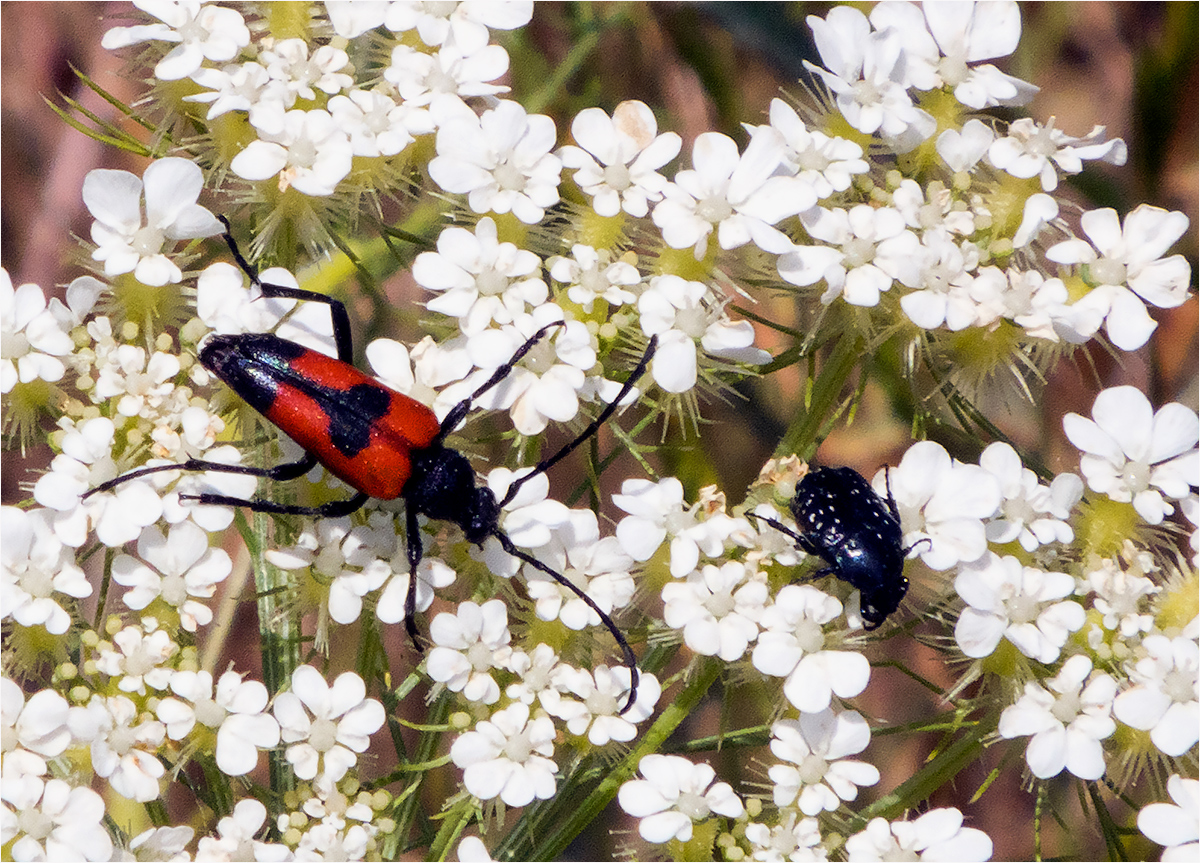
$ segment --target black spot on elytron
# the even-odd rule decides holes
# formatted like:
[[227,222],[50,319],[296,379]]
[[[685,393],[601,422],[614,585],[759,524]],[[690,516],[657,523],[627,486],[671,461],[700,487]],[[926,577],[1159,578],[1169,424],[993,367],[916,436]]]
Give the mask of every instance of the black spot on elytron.
[[849,467],[815,469],[802,479],[789,506],[796,523],[807,525],[807,529],[798,539],[799,546],[807,552],[823,558],[830,566],[817,575],[832,574],[861,591],[861,614],[866,630],[875,629],[897,608],[907,592],[908,581],[903,572],[906,553],[897,506],[890,494],[887,500],[882,499],[861,475]]
[[[318,396],[317,402],[331,419],[329,432],[332,443],[345,456],[352,458],[368,445],[374,421],[388,413],[392,399],[391,395],[381,388],[367,384],[358,384],[346,390],[318,390],[325,400]],[[337,403],[334,409],[332,403]]]

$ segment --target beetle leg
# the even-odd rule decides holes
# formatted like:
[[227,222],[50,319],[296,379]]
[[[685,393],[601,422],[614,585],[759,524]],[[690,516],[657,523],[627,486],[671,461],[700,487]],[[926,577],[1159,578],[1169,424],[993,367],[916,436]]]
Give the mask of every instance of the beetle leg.
[[325,294],[261,282],[257,269],[244,257],[232,235],[230,222],[223,215],[217,217],[225,227],[224,238],[238,265],[254,284],[258,285],[264,297],[320,302],[329,305],[334,336],[339,360],[352,365],[354,361],[352,337],[349,317],[344,305],[341,301]]
[[563,447],[553,456],[539,463],[531,473],[519,477],[508,487],[505,497],[500,503],[501,508],[512,500],[524,482],[546,471],[568,455],[589,438],[609,419],[618,408],[622,400],[628,395],[645,372],[657,348],[657,335],[651,337],[647,347],[639,363],[629,376],[615,398],[609,402],[592,423],[572,441]]
[[423,547],[418,524],[416,509],[406,503],[406,537],[407,557],[410,569],[410,579],[405,600],[405,627],[410,640],[419,654],[423,650],[416,623],[417,573],[418,566],[423,556]]
[[198,495],[180,494],[180,500],[192,500],[202,504],[244,507],[256,512],[290,515],[302,515],[317,518],[330,518],[348,515],[360,509],[370,497],[365,493],[361,492],[351,498],[340,501],[333,501],[314,507],[286,504],[260,498],[244,499],[209,493],[203,493]]
[[295,462],[283,464],[267,468],[207,461],[199,459],[190,459],[176,464],[160,465],[134,470],[99,485],[83,494],[80,499],[85,499],[95,493],[108,490],[127,481],[156,473],[171,471],[209,471],[254,476],[280,481],[284,481],[297,478],[311,470],[317,463],[316,457],[310,453],[306,453],[302,458]]

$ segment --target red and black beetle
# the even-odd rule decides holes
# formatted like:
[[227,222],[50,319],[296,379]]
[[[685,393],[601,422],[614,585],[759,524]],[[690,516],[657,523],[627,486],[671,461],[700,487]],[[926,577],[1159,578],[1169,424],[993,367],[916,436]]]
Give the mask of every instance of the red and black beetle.
[[261,282],[254,267],[241,255],[226,221],[224,238],[237,262],[266,297],[322,302],[330,307],[338,359],[267,333],[210,336],[200,350],[200,362],[248,403],[302,446],[306,453],[299,461],[265,468],[195,460],[134,470],[85,492],[83,498],[139,476],[174,470],[226,472],[283,481],[301,477],[318,463],[358,490],[354,497],[312,507],[284,504],[258,497],[249,500],[211,493],[179,496],[205,504],[243,506],[257,512],[305,515],[318,518],[345,516],[361,508],[370,497],[405,501],[407,556],[411,574],[405,606],[406,629],[414,644],[419,644],[415,616],[417,567],[423,555],[418,515],[456,523],[474,545],[494,537],[506,552],[533,566],[572,591],[597,614],[618,643],[631,676],[630,694],[622,713],[634,704],[638,682],[637,658],[615,623],[582,589],[528,553],[518,549],[499,527],[500,513],[527,480],[549,469],[598,431],[645,372],[655,352],[658,339],[654,336],[617,396],[578,437],[511,484],[500,501],[488,487],[477,485],[474,469],[463,455],[445,445],[445,438],[463,421],[475,400],[500,383],[546,333],[561,324],[543,326],[475,392],[454,406],[440,424],[431,408],[380,383],[354,367],[349,318],[342,302],[325,295]]

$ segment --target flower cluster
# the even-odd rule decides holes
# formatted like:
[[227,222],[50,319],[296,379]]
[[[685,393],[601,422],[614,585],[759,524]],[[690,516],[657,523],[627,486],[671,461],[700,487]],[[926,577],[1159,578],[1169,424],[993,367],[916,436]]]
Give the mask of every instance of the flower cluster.
[[[963,444],[917,440],[870,480],[880,512],[895,520],[907,566],[870,575],[912,595],[880,635],[922,637],[959,676],[926,726],[1019,752],[1035,781],[1068,775],[1146,794],[1137,826],[1179,859],[1194,854],[1200,658],[1196,557],[1200,542],[1200,418],[1183,403],[1156,406],[1135,386],[1110,387],[1062,425],[1079,467],[1054,473],[998,433],[971,401],[987,382],[1030,391],[1076,348],[1099,338],[1116,353],[1144,347],[1157,326],[1150,312],[1186,302],[1192,271],[1171,248],[1189,227],[1186,216],[1152,207],[1077,212],[1057,191],[1088,162],[1125,163],[1126,146],[1099,127],[1078,137],[1031,118],[1000,121],[985,110],[1027,105],[1037,89],[992,65],[1016,50],[1022,24],[1015,2],[840,7],[808,20],[822,64],[807,63],[813,86],[773,100],[743,140],[709,130],[684,143],[644,102],[585,108],[563,123],[510,97],[509,52],[496,39],[535,16],[530,2],[257,4],[138,0],[137,23],[109,28],[101,43],[153,72],[139,115],[169,151],[142,172],[92,170],[80,194],[93,219],[82,274],[60,300],[1,271],[3,429],[11,446],[48,440],[54,457],[27,485],[30,501],[1,509],[4,651],[0,844],[13,859],[385,859],[413,853],[555,857],[615,796],[642,841],[683,859],[988,859],[993,843],[955,807],[890,819],[863,812],[859,791],[886,783],[870,745],[881,724],[864,704],[877,642],[869,599],[820,548],[854,552],[854,527],[816,544],[790,507],[820,440],[859,400],[878,368],[902,368],[917,431],[981,416]],[[708,434],[707,400],[801,360],[809,365],[804,413],[746,494],[684,487],[699,471],[654,472],[645,423]],[[755,727],[723,727],[719,745],[672,736],[718,679],[754,691]],[[423,302],[422,338],[406,345],[376,276],[408,269]],[[211,345],[288,346],[230,398]],[[348,384],[348,309],[367,329],[364,368],[393,393],[383,409]],[[587,438],[577,454],[590,508],[557,499],[545,471]],[[491,470],[417,479],[430,452],[461,451],[468,466],[498,439]],[[759,746],[744,788],[721,780],[706,755],[723,746]],[[247,646],[238,597],[256,607],[263,676],[219,645],[231,634]],[[340,301],[308,265],[337,248],[324,273],[358,272],[363,294]],[[388,470],[356,457],[368,440],[398,465],[392,494],[363,489]],[[622,450],[646,470],[606,495],[599,478]],[[803,310],[799,330],[764,316],[765,302],[786,291]],[[143,832],[105,811],[119,796],[152,812]],[[441,485],[439,507],[418,507],[402,490],[416,481]],[[797,341],[773,362],[751,320]],[[185,793],[212,818],[161,825]],[[591,420],[620,398],[610,431]],[[300,448],[250,407],[307,441]],[[470,413],[499,412],[489,434]],[[557,457],[551,440],[584,432]],[[480,526],[460,514],[488,501]],[[443,811],[420,812],[444,788]],[[1191,557],[1176,539],[1190,522]],[[419,650],[404,654],[400,624]],[[239,209],[232,227],[212,214]]]

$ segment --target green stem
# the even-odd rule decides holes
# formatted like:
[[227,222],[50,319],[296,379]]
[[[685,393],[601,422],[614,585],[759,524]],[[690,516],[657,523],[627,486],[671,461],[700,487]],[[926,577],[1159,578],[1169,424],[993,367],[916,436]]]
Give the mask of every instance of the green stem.
[[549,825],[552,829],[530,836],[534,843],[528,850],[518,847],[524,831],[514,829],[494,851],[496,859],[550,860],[559,858],[571,841],[593,822],[617,794],[621,785],[634,775],[642,758],[659,751],[671,735],[690,714],[721,674],[725,664],[714,659],[698,658],[682,691],[666,707],[658,719],[632,751],[620,762],[605,772],[603,780],[577,805],[569,799],[572,795],[560,793],[555,800],[561,805],[554,807],[565,811],[542,813],[539,819],[542,825]]
[[[288,585],[288,578],[279,570],[267,562],[265,555],[270,521],[265,513],[253,513],[253,526],[248,522],[244,513],[239,509],[234,518],[247,547],[254,571],[264,685],[273,696],[289,686],[292,673],[300,663],[298,624],[289,613],[281,612],[279,602]],[[269,752],[269,768],[270,786],[273,792],[282,794],[294,787],[295,777],[286,760],[284,750],[280,748]]]
[[775,451],[777,457],[795,454],[807,461],[816,453],[822,426],[831,414],[852,372],[858,367],[864,347],[864,340],[856,333],[848,332],[840,338],[816,379],[806,408],[800,410]]

